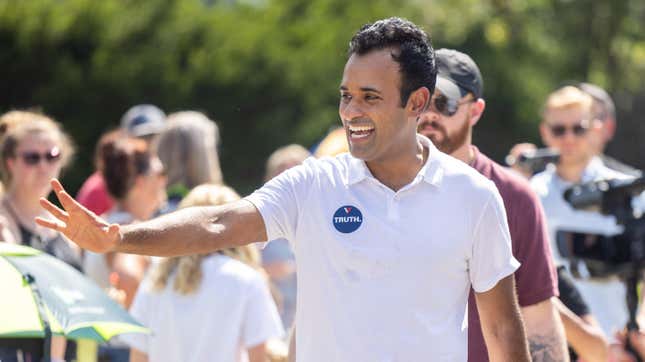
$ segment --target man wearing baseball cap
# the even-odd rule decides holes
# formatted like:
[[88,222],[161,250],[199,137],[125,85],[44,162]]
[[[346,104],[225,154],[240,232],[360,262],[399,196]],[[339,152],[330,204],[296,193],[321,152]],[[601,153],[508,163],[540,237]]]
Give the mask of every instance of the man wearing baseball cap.
[[[418,123],[418,132],[427,137],[442,151],[466,163],[494,182],[504,201],[511,235],[513,254],[522,264],[515,274],[517,292],[532,355],[534,361],[567,361],[567,353],[563,327],[553,299],[558,295],[557,281],[545,224],[545,217],[539,200],[526,181],[508,171],[484,155],[472,143],[472,130],[483,114],[485,107],[483,96],[483,81],[479,68],[468,55],[452,49],[439,49],[436,53],[438,71],[436,87],[428,108],[421,116]],[[488,361],[488,355],[481,328],[474,295],[471,290],[469,302],[469,362]]]

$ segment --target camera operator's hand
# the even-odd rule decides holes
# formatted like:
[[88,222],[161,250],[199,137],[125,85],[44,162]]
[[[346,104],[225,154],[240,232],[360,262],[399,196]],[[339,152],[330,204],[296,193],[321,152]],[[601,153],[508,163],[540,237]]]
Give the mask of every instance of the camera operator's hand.
[[[623,331],[616,333],[615,337],[619,343],[615,344],[610,347],[610,355],[609,362],[636,362],[636,359],[634,355],[626,350],[627,331]],[[641,359],[645,359],[645,334],[641,331],[633,331],[629,333],[629,340],[632,348],[638,355]]]
[[538,148],[534,144],[528,143],[521,143],[513,146],[506,157],[506,161],[510,166],[510,168],[517,172],[521,175],[528,179],[533,175],[532,170],[526,168],[521,166],[520,164],[516,162],[523,153],[528,152],[534,151]]

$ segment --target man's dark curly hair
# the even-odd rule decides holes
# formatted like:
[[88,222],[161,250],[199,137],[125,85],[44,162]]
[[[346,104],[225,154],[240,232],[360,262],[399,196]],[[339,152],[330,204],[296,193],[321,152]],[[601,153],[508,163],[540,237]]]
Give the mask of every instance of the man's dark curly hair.
[[426,86],[432,95],[434,91],[437,71],[434,52],[429,38],[425,32],[410,21],[396,17],[393,17],[377,21],[373,23],[364,25],[353,37],[350,41],[348,55],[356,54],[363,55],[372,51],[391,47],[399,50],[398,54],[392,53],[392,59],[400,64],[401,84],[400,94],[402,108],[406,104],[411,93],[418,88]]

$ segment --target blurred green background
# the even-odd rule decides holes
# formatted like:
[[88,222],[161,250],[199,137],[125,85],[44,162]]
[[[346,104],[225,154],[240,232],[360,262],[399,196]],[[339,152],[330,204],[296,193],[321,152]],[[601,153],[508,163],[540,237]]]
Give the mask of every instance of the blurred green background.
[[154,103],[167,112],[190,109],[203,111],[218,122],[222,135],[221,158],[226,181],[245,194],[261,184],[265,158],[277,147],[294,142],[310,147],[339,121],[337,112],[338,88],[350,36],[364,23],[391,16],[403,16],[421,25],[431,36],[435,48],[452,47],[470,54],[482,69],[488,108],[475,131],[474,144],[500,162],[512,144],[522,141],[539,142],[537,127],[541,105],[547,93],[568,81],[589,81],[609,89],[618,107],[618,132],[607,153],[640,168],[645,168],[643,115],[645,111],[645,0],[442,0],[432,1],[410,0],[241,0],[237,1],[159,0],[0,0],[0,113],[15,108],[37,108],[61,121],[79,146],[79,154],[64,180],[73,192],[92,171],[91,159],[96,140],[103,131],[115,127],[123,113],[133,104]]

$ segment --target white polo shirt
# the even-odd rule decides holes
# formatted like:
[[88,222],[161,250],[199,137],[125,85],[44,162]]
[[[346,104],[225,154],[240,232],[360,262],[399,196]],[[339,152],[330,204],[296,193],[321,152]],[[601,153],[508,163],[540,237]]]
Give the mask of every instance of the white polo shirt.
[[347,154],[317,160],[312,158],[280,175],[246,198],[258,208],[264,220],[269,240],[285,238],[291,241],[296,255],[299,288],[296,321],[297,361],[316,362],[374,362],[467,361],[466,305],[471,284],[477,292],[484,292],[495,286],[499,280],[513,273],[519,265],[512,255],[510,238],[503,203],[493,183],[465,164],[438,151],[426,137],[418,137],[429,150],[429,159],[410,184],[395,192],[373,177],[364,162]]

